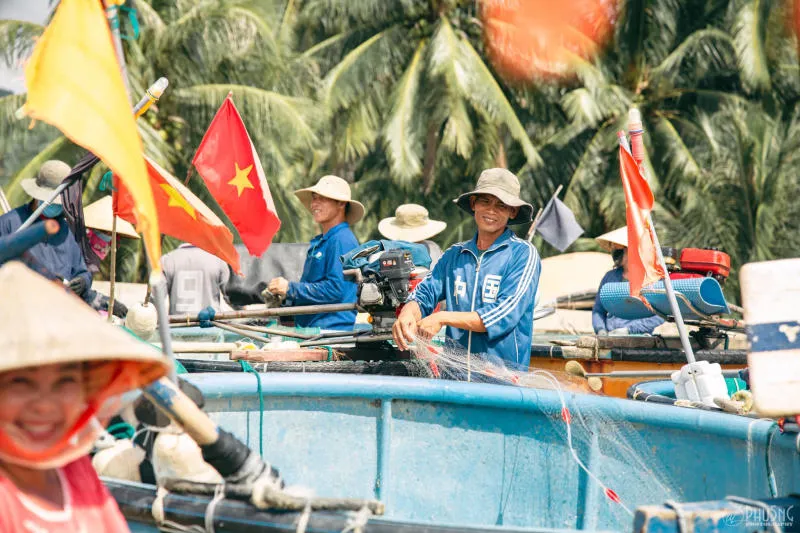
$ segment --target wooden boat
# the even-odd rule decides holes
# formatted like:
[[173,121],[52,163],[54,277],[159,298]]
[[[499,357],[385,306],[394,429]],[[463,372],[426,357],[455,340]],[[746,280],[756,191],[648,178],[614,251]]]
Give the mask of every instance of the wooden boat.
[[[297,373],[259,373],[264,402],[260,409],[255,375],[242,373],[206,373],[187,376],[206,396],[205,410],[221,426],[257,450],[262,443],[266,459],[280,469],[287,482],[312,488],[318,496],[376,498],[386,504],[386,516],[370,519],[364,531],[543,531],[550,530],[629,531],[634,519],[630,512],[641,506],[724,498],[732,494],[754,499],[771,497],[776,486],[783,493],[800,492],[797,434],[776,432],[773,421],[753,420],[733,415],[583,394],[564,393],[563,402],[558,391],[415,378]],[[215,531],[292,531],[299,513],[264,513],[246,504],[224,500],[210,510]],[[108,485],[134,531],[158,531],[151,511],[156,487],[107,480]],[[169,495],[163,502],[167,520],[183,525],[204,527],[211,501],[207,496]],[[308,531],[341,531],[352,517],[340,514],[312,513]],[[641,450],[640,462],[630,462],[629,450]],[[566,437],[567,422],[572,429],[572,449]],[[603,481],[610,492],[596,482],[593,475]],[[591,475],[577,463],[579,457]],[[630,440],[618,443],[621,434]]]

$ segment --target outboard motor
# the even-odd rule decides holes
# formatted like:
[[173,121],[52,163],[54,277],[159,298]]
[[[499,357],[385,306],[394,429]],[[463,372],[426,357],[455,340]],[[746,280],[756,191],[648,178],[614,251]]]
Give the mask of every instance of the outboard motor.
[[359,284],[358,293],[358,304],[372,315],[374,328],[388,327],[396,317],[397,310],[401,307],[410,293],[412,273],[416,270],[409,250],[393,249],[381,253],[377,261],[377,270],[372,262],[362,268],[363,281]]

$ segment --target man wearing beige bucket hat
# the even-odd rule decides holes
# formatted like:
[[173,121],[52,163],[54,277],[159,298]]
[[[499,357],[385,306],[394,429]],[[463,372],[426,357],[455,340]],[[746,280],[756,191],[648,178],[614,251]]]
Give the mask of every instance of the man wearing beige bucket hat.
[[[30,257],[46,270],[64,281],[72,291],[81,296],[91,287],[92,278],[89,272],[79,244],[69,228],[63,213],[60,195],[53,203],[45,208],[41,218],[49,218],[57,220],[62,228],[58,235],[44,243],[38,244],[29,249]],[[31,196],[31,201],[5,214],[0,217],[0,237],[14,233],[42,202],[48,199],[71,170],[69,165],[56,159],[44,162],[35,178],[28,178],[21,182],[21,188]]]
[[404,204],[397,207],[395,216],[382,219],[378,225],[378,230],[384,238],[391,240],[397,240],[424,244],[427,248],[431,260],[430,269],[434,268],[442,254],[441,248],[434,242],[429,239],[442,232],[447,226],[446,222],[430,219],[427,208],[417,204]]
[[599,335],[612,335],[651,334],[657,327],[665,322],[661,317],[655,315],[638,319],[625,319],[611,315],[605,308],[600,297],[600,291],[605,284],[612,283],[619,283],[627,280],[627,227],[622,227],[595,238],[601,248],[611,253],[614,264],[614,268],[605,274],[598,289],[592,312],[592,322],[595,333]]
[[4,304],[0,308],[0,336],[3,340],[3,356],[0,360],[0,531],[61,532],[73,531],[124,532],[128,527],[115,502],[95,472],[88,456],[106,421],[124,404],[129,392],[142,387],[171,371],[171,362],[156,349],[106,322],[68,292],[14,261],[0,267],[0,289]]
[[[282,277],[271,279],[266,291],[285,299],[287,305],[311,305],[341,303],[354,303],[356,299],[356,283],[344,279],[340,256],[357,247],[358,242],[350,227],[364,216],[364,206],[351,198],[350,185],[340,177],[328,175],[321,178],[314,186],[296,191],[295,195],[310,212],[315,222],[320,225],[322,232],[311,240],[300,281],[290,281]],[[302,327],[317,327],[326,329],[349,330],[353,328],[356,316],[355,310],[342,312],[302,315],[295,317],[295,325]]]
[[[517,369],[526,369],[529,363],[533,324],[533,309],[541,266],[538,252],[530,243],[517,237],[507,226],[531,222],[532,206],[520,198],[519,178],[506,169],[495,168],[483,171],[474,190],[461,195],[454,202],[473,217],[477,226],[477,234],[469,241],[454,245],[447,250],[431,273],[416,287],[393,327],[393,336],[399,347],[405,350],[418,334],[427,339],[446,326],[446,336],[462,345],[469,353],[483,353],[503,359],[506,364]],[[446,311],[432,312],[441,300],[446,301]]]

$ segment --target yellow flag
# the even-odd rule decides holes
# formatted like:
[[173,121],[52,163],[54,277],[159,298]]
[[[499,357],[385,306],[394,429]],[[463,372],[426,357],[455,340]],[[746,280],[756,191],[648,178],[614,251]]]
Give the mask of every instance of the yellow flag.
[[121,75],[106,18],[99,0],[61,0],[54,17],[37,43],[25,70],[28,94],[25,108],[27,115],[55,126],[69,139],[92,152],[105,162],[122,181],[134,200],[138,229],[143,235],[151,268],[155,273],[160,271],[160,237],[153,195],[148,180],[141,142]]

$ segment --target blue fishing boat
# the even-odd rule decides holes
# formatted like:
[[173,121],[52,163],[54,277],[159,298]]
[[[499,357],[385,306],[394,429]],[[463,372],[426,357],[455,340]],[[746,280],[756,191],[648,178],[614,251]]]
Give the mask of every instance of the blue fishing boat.
[[[290,373],[200,373],[186,376],[205,396],[205,411],[223,428],[231,432],[281,470],[288,482],[312,488],[318,496],[376,498],[385,504],[386,516],[370,518],[364,531],[531,531],[554,530],[631,531],[636,509],[648,505],[722,499],[731,494],[757,500],[800,491],[800,461],[795,434],[780,432],[773,421],[585,394],[499,385],[397,377]],[[259,512],[245,503],[225,501],[213,508],[211,522],[216,531],[292,531],[296,526],[299,513]],[[155,498],[154,486],[107,480],[109,486],[135,531],[158,531],[151,505]],[[160,519],[187,526],[208,524],[209,497],[171,494],[160,502]],[[352,516],[314,512],[307,531],[341,531],[353,522]]]

